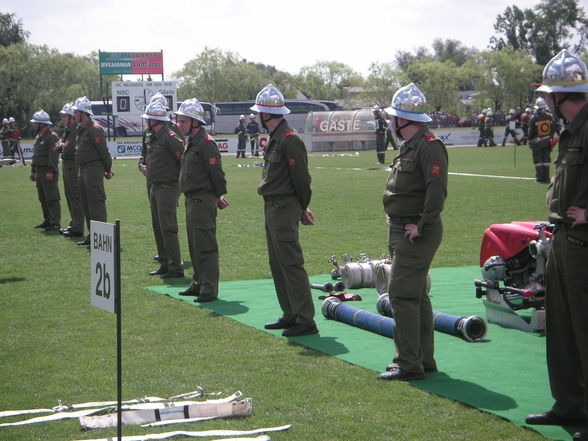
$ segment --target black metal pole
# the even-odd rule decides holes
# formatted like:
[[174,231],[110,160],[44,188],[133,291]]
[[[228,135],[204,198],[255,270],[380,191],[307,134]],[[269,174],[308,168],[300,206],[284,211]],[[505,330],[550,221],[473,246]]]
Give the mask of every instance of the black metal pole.
[[122,322],[121,299],[121,273],[120,250],[120,220],[117,218],[115,225],[115,261],[116,283],[116,291],[115,304],[117,319],[117,413],[117,437],[118,441],[122,440],[122,364]]

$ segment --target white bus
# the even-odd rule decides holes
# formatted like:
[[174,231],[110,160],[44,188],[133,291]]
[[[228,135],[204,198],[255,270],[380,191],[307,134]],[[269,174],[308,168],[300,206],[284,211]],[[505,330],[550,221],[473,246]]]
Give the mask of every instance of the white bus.
[[[223,134],[234,133],[235,129],[239,124],[239,115],[246,115],[246,124],[249,120],[249,115],[253,112],[249,108],[255,104],[254,100],[249,101],[231,102],[218,102],[213,105],[216,109],[215,124],[214,128],[216,133]],[[286,118],[291,127],[299,132],[303,132],[307,114],[312,111],[320,111],[341,110],[341,107],[337,105],[334,101],[286,99],[285,104],[291,112]]]

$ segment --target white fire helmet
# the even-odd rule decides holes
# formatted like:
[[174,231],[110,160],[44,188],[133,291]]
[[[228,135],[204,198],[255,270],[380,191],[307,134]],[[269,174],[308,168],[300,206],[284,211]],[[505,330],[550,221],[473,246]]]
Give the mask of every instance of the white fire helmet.
[[162,103],[158,101],[154,101],[146,106],[145,113],[140,116],[145,119],[151,119],[160,121],[169,122],[170,120],[167,115],[167,111],[165,107]]
[[391,106],[385,109],[385,112],[391,115],[411,121],[424,122],[430,122],[431,118],[425,113],[426,99],[424,95],[414,83],[412,83],[397,90],[392,99]]
[[65,103],[61,111],[59,113],[61,114],[73,116],[74,114],[73,104],[71,103]]
[[255,119],[256,117],[256,115],[252,113],[249,115],[250,120],[251,119]]
[[529,107],[528,106],[525,110],[526,113],[531,113],[532,111],[533,110]]
[[48,113],[42,109],[34,113],[33,117],[34,118],[30,120],[30,122],[35,123],[40,123],[50,125],[52,125],[52,123],[48,114]]
[[490,108],[486,109],[486,115],[488,116],[492,116],[493,114],[492,110],[493,109]]
[[514,109],[510,109],[509,112],[509,114],[515,114],[515,110]]
[[588,92],[588,71],[585,63],[579,58],[571,54],[567,49],[563,49],[554,57],[548,62],[543,71],[542,82],[541,86],[535,92],[545,92],[549,93],[560,92]]
[[506,264],[504,260],[501,256],[493,256],[488,258],[484,264],[482,270],[482,275],[485,280],[498,281],[504,280],[506,275]]
[[90,100],[85,96],[77,99],[76,100],[74,105],[73,106],[73,111],[77,110],[88,114],[92,116],[93,116],[92,108]]
[[7,118],[5,118],[2,120],[2,124],[8,124],[8,122],[9,122]]
[[256,96],[255,105],[249,109],[253,111],[280,115],[289,114],[290,110],[285,106],[285,102],[282,94],[276,87],[271,84],[267,84]]
[[202,122],[200,123],[206,124],[204,117],[204,110],[197,98],[193,98],[186,100],[180,105],[179,109],[175,113],[176,115],[185,116],[196,120]]
[[10,123],[14,123],[15,121],[16,120],[12,117],[9,117],[8,122]]
[[546,102],[544,98],[540,97],[539,96],[536,100],[535,105],[534,107],[537,109],[545,109],[548,107]]
[[373,113],[379,113],[381,110],[379,106],[378,105],[374,105],[372,109]]
[[159,91],[153,95],[150,100],[150,104],[154,102],[158,102],[162,104],[166,109],[169,109],[168,102],[167,98],[160,92]]
[[242,121],[240,120],[245,120],[245,115],[241,114],[243,115],[240,115],[239,120]]

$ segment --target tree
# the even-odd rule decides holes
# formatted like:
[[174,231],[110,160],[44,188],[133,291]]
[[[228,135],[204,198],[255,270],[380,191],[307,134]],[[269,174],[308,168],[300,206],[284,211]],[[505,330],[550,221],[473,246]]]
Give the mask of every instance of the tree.
[[469,59],[473,57],[477,53],[477,49],[465,47],[460,41],[452,39],[447,39],[444,41],[438,38],[434,40],[432,47],[433,47],[433,58],[438,61],[443,63],[447,61],[451,61],[458,67],[464,64]]
[[477,68],[476,88],[481,92],[481,99],[485,99],[491,102],[493,108],[497,110],[501,108],[522,106],[527,103],[533,92],[531,84],[541,71],[541,66],[533,63],[529,56],[520,51],[515,51],[508,47],[498,51],[481,52],[475,59],[470,61],[466,67],[472,71]]
[[256,94],[268,83],[273,82],[282,92],[286,96],[291,96],[292,88],[288,83],[289,76],[280,74],[274,67],[252,63],[240,58],[238,54],[229,51],[225,52],[219,49],[212,49],[205,47],[203,51],[195,58],[187,62],[181,70],[172,74],[179,81],[178,96],[181,100],[196,96],[201,101],[216,102],[250,100],[255,98]]
[[506,47],[518,50],[524,51],[535,58],[536,63],[544,65],[563,48],[568,48],[581,55],[586,51],[586,43],[588,39],[588,20],[585,16],[583,8],[579,5],[578,0],[542,0],[535,8],[522,10],[515,5],[506,8],[503,14],[499,14],[494,25],[494,30],[500,35],[491,37],[490,42],[492,49],[496,51]]
[[24,30],[22,24],[22,19],[15,19],[15,14],[6,14],[0,12],[0,45],[6,47],[14,44],[25,43],[29,37],[30,33]]
[[362,83],[361,75],[348,66],[342,63],[334,61],[319,61],[313,65],[303,67],[300,72],[296,77],[296,86],[307,96],[314,99],[333,100],[341,99],[345,98],[346,88],[358,85]]
[[363,101],[372,105],[377,105],[382,108],[388,107],[396,90],[404,84],[406,78],[400,69],[395,69],[393,63],[371,63],[369,70],[369,75],[364,85],[364,91],[361,96]]
[[441,61],[424,61],[411,64],[408,69],[409,80],[416,83],[427,99],[427,104],[436,111],[454,111],[456,106],[458,95],[458,85],[459,85],[456,65],[451,61],[439,62]]

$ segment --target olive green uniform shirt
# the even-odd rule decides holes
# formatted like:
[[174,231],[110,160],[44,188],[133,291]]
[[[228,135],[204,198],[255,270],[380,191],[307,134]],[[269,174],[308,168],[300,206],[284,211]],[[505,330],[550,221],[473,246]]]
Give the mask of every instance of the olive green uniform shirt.
[[303,210],[307,208],[311,199],[311,177],[308,170],[308,160],[306,148],[303,142],[292,130],[285,119],[283,120],[270,136],[270,140],[265,149],[264,157],[265,161],[262,176],[262,180],[258,187],[258,193],[265,197],[295,195],[299,200]]
[[159,184],[173,182],[177,182],[179,178],[180,166],[182,155],[184,151],[184,145],[182,139],[173,131],[165,127],[158,132],[146,137],[146,162],[149,180],[153,183]]
[[63,161],[73,161],[75,160],[77,133],[75,126],[66,126],[61,137],[62,145],[62,157]]
[[217,198],[227,193],[227,184],[224,172],[222,168],[221,156],[217,146],[213,138],[207,134],[206,130],[202,127],[198,133],[188,139],[187,146],[181,161],[180,180],[180,191],[186,194],[190,194],[202,192],[208,192],[214,194]]
[[106,172],[110,171],[112,166],[112,160],[107,145],[104,131],[90,119],[87,123],[78,125],[77,132],[77,143],[75,155],[76,163],[81,165],[96,161],[101,161]]
[[58,173],[59,153],[56,144],[59,138],[58,138],[57,134],[50,129],[47,129],[44,133],[36,136],[32,161],[32,172],[35,172],[38,167],[46,167],[53,173]]
[[383,199],[385,211],[389,216],[404,217],[420,217],[417,226],[421,234],[425,225],[439,220],[447,193],[448,156],[444,144],[433,134],[426,127],[422,127],[411,139],[401,146],[400,153],[394,160],[384,193]]
[[[556,169],[552,185],[549,190],[547,196],[551,222],[557,223],[572,224],[572,220],[566,217],[566,211],[571,206],[576,206],[588,209],[588,106],[587,104],[561,134],[559,142],[559,149],[556,161]],[[582,239],[588,241],[588,225],[584,224],[574,229],[574,235],[578,235]]]

